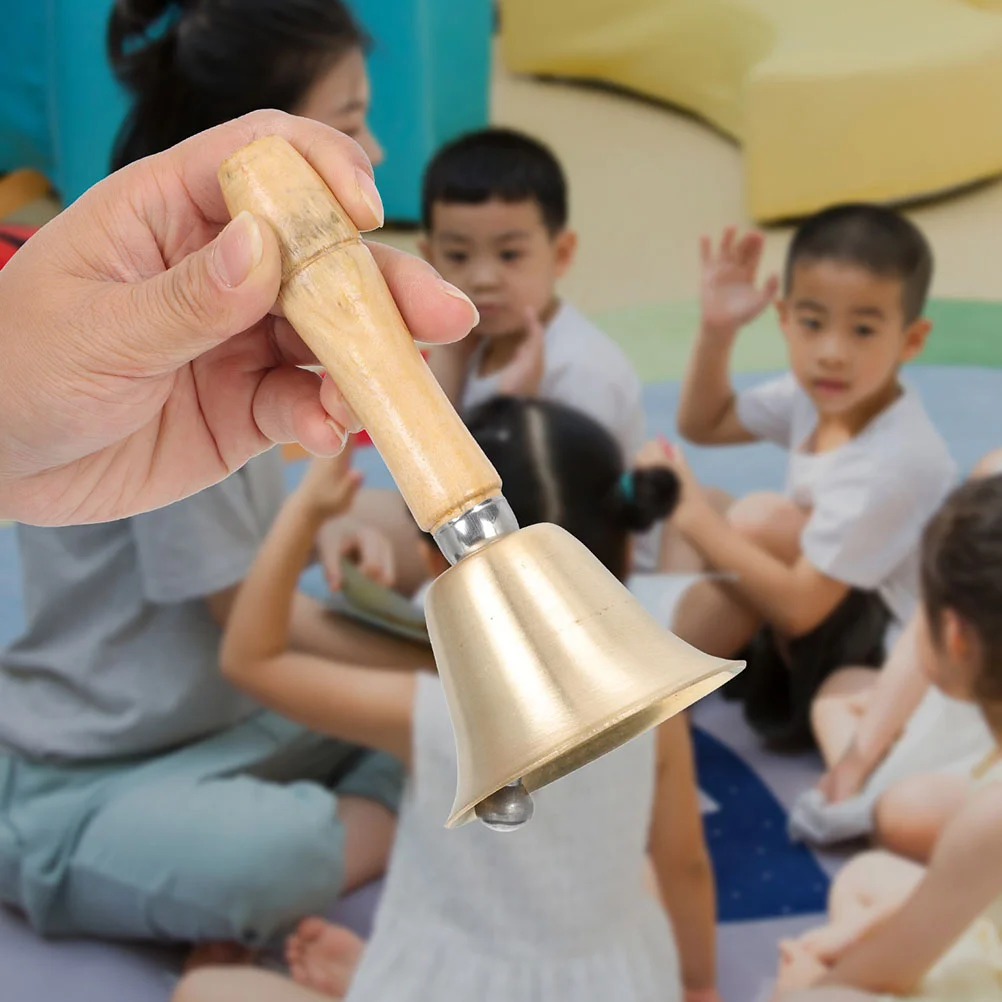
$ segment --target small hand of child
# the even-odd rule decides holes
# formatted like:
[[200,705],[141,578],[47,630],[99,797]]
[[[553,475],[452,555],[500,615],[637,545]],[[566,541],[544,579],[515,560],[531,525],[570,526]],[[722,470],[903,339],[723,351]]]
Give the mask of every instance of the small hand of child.
[[702,322],[704,330],[720,336],[733,337],[739,328],[748,323],[764,311],[777,294],[779,287],[778,276],[770,276],[761,288],[756,288],[756,279],[764,244],[762,235],[754,232],[748,233],[735,243],[736,229],[730,226],[724,233],[718,249],[714,250],[711,239],[705,236],[701,238],[702,279],[701,288]]
[[659,467],[670,470],[677,476],[679,484],[679,498],[672,517],[674,523],[705,501],[704,495],[680,448],[670,443],[662,435],[644,445],[637,454],[634,466],[639,469]]
[[829,804],[836,804],[855,796],[859,793],[870,774],[871,770],[864,761],[853,743],[838,761],[819,781],[818,788]]
[[315,517],[330,518],[343,513],[348,509],[362,481],[361,472],[350,469],[351,455],[351,441],[339,455],[333,458],[312,460],[296,492],[297,497],[304,503]]
[[511,360],[498,374],[498,394],[509,396],[532,397],[537,395],[543,377],[545,360],[544,349],[545,328],[534,309],[530,307],[525,310],[526,326],[526,334]]
[[355,524],[349,521],[339,520],[323,527],[318,538],[319,554],[329,588],[333,591],[339,591],[343,585],[341,561],[346,559],[353,563],[368,577],[386,587],[393,587],[396,581],[395,556],[391,540],[379,530],[371,526]]
[[783,940],[779,942],[780,958],[776,985],[777,993],[781,993],[813,987],[821,980],[828,971],[828,967],[823,963],[799,940]]

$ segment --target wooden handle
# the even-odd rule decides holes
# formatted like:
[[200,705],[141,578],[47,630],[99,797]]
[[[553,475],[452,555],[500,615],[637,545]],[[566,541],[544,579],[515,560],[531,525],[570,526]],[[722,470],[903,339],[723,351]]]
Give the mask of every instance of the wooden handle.
[[434,531],[475,504],[500,493],[500,477],[471,436],[418,351],[380,271],[354,224],[307,161],[286,140],[273,136],[255,140],[225,161],[218,175],[231,216],[247,209],[272,225],[282,251],[283,276],[280,303],[288,320],[335,380],[384,459],[414,517],[424,531]]

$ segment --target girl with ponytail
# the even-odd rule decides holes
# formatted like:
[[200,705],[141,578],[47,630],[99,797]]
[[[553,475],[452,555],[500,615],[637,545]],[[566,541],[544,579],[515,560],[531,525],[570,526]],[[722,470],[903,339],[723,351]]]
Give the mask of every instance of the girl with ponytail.
[[[482,1002],[719,1002],[714,979],[715,891],[701,824],[687,722],[680,716],[535,794],[538,808],[532,824],[512,835],[499,835],[474,824],[447,833],[443,828],[456,784],[455,747],[442,687],[434,673],[365,668],[293,652],[286,641],[292,590],[320,521],[347,508],[357,484],[344,458],[315,462],[286,504],[238,596],[224,641],[223,669],[231,681],[294,720],[331,735],[387,751],[403,761],[409,772],[388,879],[373,938],[366,948],[353,934],[317,918],[305,919],[287,943],[294,984],[268,972],[241,969],[196,971],[181,984],[174,1002],[309,1002],[321,995],[370,1002],[478,999]],[[505,494],[522,526],[549,520],[574,534],[620,579],[627,574],[631,533],[643,531],[670,513],[679,490],[661,444],[645,446],[633,469],[625,469],[616,440],[590,417],[553,402],[498,397],[469,414],[469,429],[503,479]],[[446,568],[434,545],[421,541],[432,577]]]

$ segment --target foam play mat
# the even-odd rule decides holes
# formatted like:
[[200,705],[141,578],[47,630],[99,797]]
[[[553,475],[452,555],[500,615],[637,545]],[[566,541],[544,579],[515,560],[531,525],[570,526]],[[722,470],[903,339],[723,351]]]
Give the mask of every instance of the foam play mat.
[[1002,172],[1002,18],[995,0],[705,0],[503,0],[501,20],[504,58],[511,71],[609,83],[691,111],[741,143],[745,154],[745,184],[749,213],[760,221],[807,214],[833,202],[853,200],[902,200],[943,191]]
[[[786,756],[766,755],[743,722],[737,706],[711,696],[694,710],[696,751],[707,836],[717,876],[720,926],[720,985],[725,1002],[755,1002],[767,988],[775,968],[777,940],[815,924],[824,905],[829,879],[841,860],[790,844],[785,834],[787,812],[795,796],[817,780],[821,766],[815,755]],[[940,300],[929,308],[935,327],[922,361],[907,368],[906,377],[919,390],[933,419],[946,438],[962,471],[968,469],[980,455],[1002,442],[1002,304]],[[0,911],[0,997],[6,1002],[47,1002],[68,997],[78,1002],[166,1002],[181,959],[176,952],[85,942],[40,942],[12,913]],[[622,310],[596,318],[622,344],[646,380],[645,395],[650,430],[673,437],[679,378],[698,314],[694,303],[673,303]],[[738,494],[781,485],[785,471],[784,454],[770,445],[686,450],[698,478]],[[752,384],[783,367],[783,346],[773,320],[767,316],[742,333],[735,352],[739,385]],[[11,527],[0,526],[0,645],[15,635],[21,623],[20,574]],[[370,887],[339,908],[340,918],[365,930],[375,909],[376,891]],[[390,480],[374,449],[358,450],[355,459],[370,486],[387,486]],[[289,482],[297,480],[303,466],[288,464]]]

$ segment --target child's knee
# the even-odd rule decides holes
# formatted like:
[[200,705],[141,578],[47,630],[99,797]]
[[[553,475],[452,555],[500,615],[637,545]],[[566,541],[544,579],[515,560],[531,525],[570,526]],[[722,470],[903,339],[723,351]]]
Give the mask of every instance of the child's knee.
[[1002,472],[1002,448],[997,448],[992,450],[980,458],[972,469],[970,475],[970,479],[977,479],[990,477]]
[[775,555],[787,559],[794,559],[799,552],[800,537],[806,518],[804,512],[785,496],[773,492],[755,492],[737,500],[727,511],[728,522],[744,536]]

